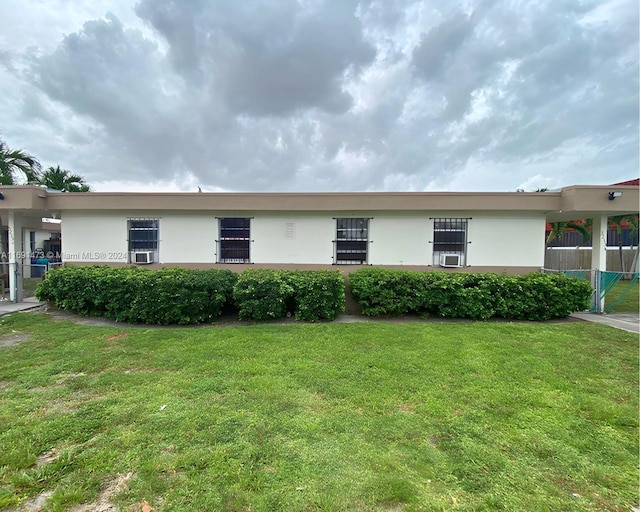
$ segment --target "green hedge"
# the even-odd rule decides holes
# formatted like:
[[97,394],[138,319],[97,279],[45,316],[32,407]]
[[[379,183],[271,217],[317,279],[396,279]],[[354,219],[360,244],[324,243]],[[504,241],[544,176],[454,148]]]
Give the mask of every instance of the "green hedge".
[[169,268],[158,270],[151,270],[139,268],[114,268],[103,266],[71,266],[50,271],[36,290],[36,295],[39,300],[51,301],[59,307],[85,315],[100,316],[133,323],[161,324],[189,324],[206,322],[220,316],[225,305],[231,301],[232,293],[237,277],[232,271],[218,269],[206,270],[189,270],[181,268]]
[[[299,321],[332,320],[345,310],[345,294],[343,278],[339,271],[281,271],[266,269],[244,271],[240,276],[228,270],[189,270],[181,268],[154,270],[139,268],[114,268],[102,266],[72,267],[51,270],[35,292],[39,300],[51,301],[61,308],[87,315],[100,316],[125,322],[155,324],[187,324],[207,322],[220,316],[224,308],[233,303],[238,309],[239,319],[265,320],[281,318],[292,312]],[[565,317],[575,311],[589,307],[592,290],[588,282],[562,275],[534,273],[525,276],[432,272],[416,272],[365,267],[349,275],[349,281],[353,295],[362,308],[363,314],[371,316],[416,314],[458,318],[484,319],[499,317],[507,319],[542,320]]]
[[206,322],[220,316],[224,308],[232,304],[237,306],[240,319],[266,320],[285,317],[288,312],[295,314],[296,319],[306,321],[332,320],[345,309],[345,294],[343,276],[337,271],[303,271],[247,270],[238,275],[228,270],[215,269],[202,271],[179,268],[151,270],[138,267],[116,268],[101,266],[71,266],[50,271],[37,288],[36,295],[40,300],[53,302],[58,307],[81,314],[111,318],[121,322],[156,324],[189,324]]
[[291,273],[294,291],[294,310],[296,319],[306,321],[333,320],[345,310],[345,287],[343,275],[338,271],[320,270],[322,271],[300,271]]
[[487,319],[493,317],[526,320],[545,320],[565,317],[573,312],[589,308],[592,288],[589,282],[559,274],[532,273],[525,276],[509,276],[493,274],[448,273],[442,272],[418,272],[372,268],[364,268],[349,275],[349,282],[353,296],[362,308],[363,314],[371,316],[415,314],[458,318]]
[[233,300],[238,310],[238,315],[241,320],[266,320],[285,317],[289,305],[293,296],[293,288],[287,272],[268,269],[250,269],[241,273],[233,289]]
[[332,320],[345,310],[345,294],[343,278],[339,271],[282,271],[267,269],[250,270],[243,271],[234,287],[233,297],[240,319],[267,320],[285,317],[289,313],[295,314],[296,319],[306,321]]

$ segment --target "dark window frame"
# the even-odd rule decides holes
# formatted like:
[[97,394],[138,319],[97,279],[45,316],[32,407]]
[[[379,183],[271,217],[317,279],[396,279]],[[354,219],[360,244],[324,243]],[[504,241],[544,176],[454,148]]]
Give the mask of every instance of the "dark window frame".
[[368,264],[369,254],[369,241],[370,222],[371,218],[363,217],[341,217],[336,219],[336,238],[334,241],[334,264],[345,265],[364,265]]
[[217,263],[238,264],[242,264],[251,263],[251,217],[218,217],[218,234],[216,259]]
[[437,218],[431,218],[433,221],[433,238],[432,242],[433,256],[433,265],[439,265],[440,254],[455,254],[460,255],[460,266],[466,266],[467,262],[467,245],[470,243],[468,239],[469,227],[469,222],[472,218],[458,217],[439,217]]
[[127,219],[127,242],[129,257],[131,264],[135,261],[131,254],[138,252],[152,252],[154,255],[154,261],[158,261],[159,245],[159,229],[160,219],[157,217],[131,217]]

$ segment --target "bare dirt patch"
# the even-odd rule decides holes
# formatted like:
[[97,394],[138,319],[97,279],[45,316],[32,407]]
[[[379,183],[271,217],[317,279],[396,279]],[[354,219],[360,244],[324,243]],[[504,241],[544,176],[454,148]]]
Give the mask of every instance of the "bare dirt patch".
[[43,511],[45,507],[49,498],[53,495],[53,491],[44,491],[37,496],[37,497],[30,499],[25,500],[20,507],[16,509],[16,512],[38,512]]
[[414,408],[412,405],[408,404],[399,404],[398,406],[398,410],[403,412],[412,413],[414,412]]
[[69,380],[77,378],[86,376],[87,375],[83,372],[80,372],[76,373],[71,373],[65,374],[56,381],[56,384],[61,384]]
[[125,475],[119,475],[103,489],[95,502],[78,506],[71,509],[71,512],[116,512],[117,510],[116,506],[111,502],[116,495],[128,489],[128,483],[134,476],[134,472],[130,472]]
[[107,343],[113,343],[124,338],[128,337],[129,334],[125,332],[120,332],[122,333],[115,334],[107,338]]
[[39,467],[43,466],[52,462],[59,458],[60,454],[59,450],[54,448],[43,454],[37,457],[36,462],[36,466]]
[[47,404],[44,409],[46,413],[51,415],[62,414],[67,414],[80,409],[85,402],[85,399],[71,399],[67,400],[61,399],[52,401]]
[[15,345],[20,342],[25,341],[31,338],[31,334],[21,334],[17,333],[9,336],[5,336],[0,338],[0,347],[4,346],[6,347]]

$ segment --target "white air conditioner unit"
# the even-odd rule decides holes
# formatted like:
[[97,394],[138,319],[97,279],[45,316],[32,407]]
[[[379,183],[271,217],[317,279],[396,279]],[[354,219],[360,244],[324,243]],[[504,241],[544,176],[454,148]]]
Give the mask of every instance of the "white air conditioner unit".
[[153,251],[142,251],[140,252],[133,252],[133,263],[138,264],[149,264],[153,263]]
[[458,254],[440,254],[440,261],[439,263],[441,267],[459,267],[462,265],[460,264],[461,256]]

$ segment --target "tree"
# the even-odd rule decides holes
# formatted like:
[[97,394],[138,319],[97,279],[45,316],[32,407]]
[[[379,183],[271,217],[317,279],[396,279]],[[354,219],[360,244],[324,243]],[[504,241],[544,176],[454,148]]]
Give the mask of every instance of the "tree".
[[59,165],[55,167],[52,166],[46,169],[42,174],[39,180],[39,184],[46,186],[47,188],[57,190],[69,192],[90,192],[90,187],[84,181],[83,177],[76,175],[65,169],[61,169]]
[[588,229],[586,222],[579,221],[575,222],[568,222],[560,221],[560,222],[551,222],[551,230],[547,238],[546,243],[548,244],[552,243],[556,239],[560,240],[567,229],[573,229],[581,234],[583,241],[588,242],[591,237],[591,233]]
[[[624,274],[626,271],[623,258],[622,243],[622,225],[626,223],[629,225],[630,231],[630,236],[638,232],[639,225],[638,220],[638,214],[627,214],[625,215],[612,216],[608,218],[608,222],[609,228],[616,230],[618,241],[619,255],[621,270]],[[630,271],[632,272],[637,260],[637,249]]]
[[23,150],[14,150],[9,147],[6,142],[0,139],[0,185],[14,185],[24,181],[29,184],[34,183],[38,183],[41,175],[41,166],[39,160]]
[[[15,185],[25,181],[27,184],[38,183],[41,175],[41,165],[38,159],[23,150],[17,150],[11,149],[5,141],[0,138],[0,185]],[[0,217],[0,266],[3,277],[0,280],[0,286],[4,286],[4,278],[8,273],[6,259],[4,228]]]

